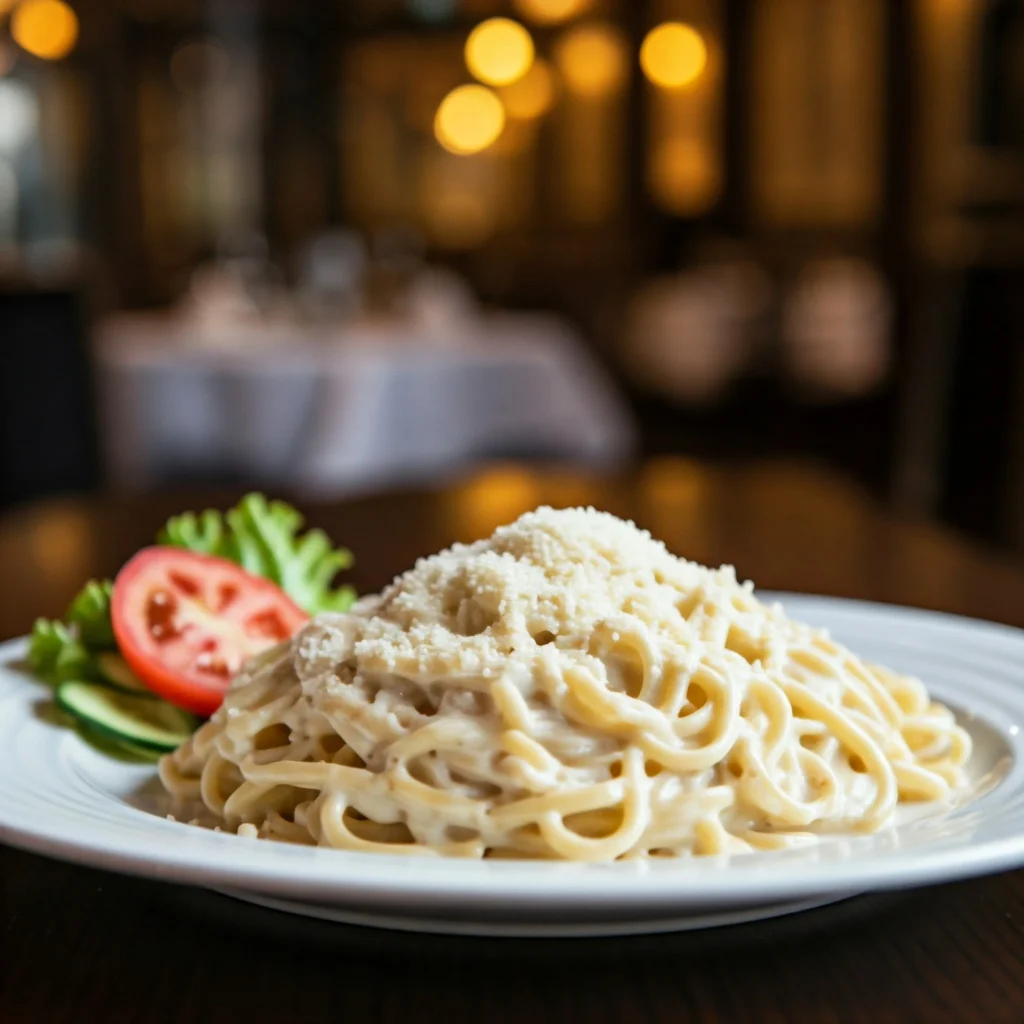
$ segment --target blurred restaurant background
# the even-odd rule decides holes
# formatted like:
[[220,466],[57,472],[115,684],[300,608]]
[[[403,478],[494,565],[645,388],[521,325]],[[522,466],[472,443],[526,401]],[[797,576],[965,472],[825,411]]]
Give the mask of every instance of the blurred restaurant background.
[[794,457],[827,464],[905,514],[938,519],[1008,550],[1024,547],[1024,2],[1013,0],[0,0],[0,507],[71,492],[237,484],[332,497],[447,480],[478,466],[515,459],[604,471],[656,454],[725,461]]

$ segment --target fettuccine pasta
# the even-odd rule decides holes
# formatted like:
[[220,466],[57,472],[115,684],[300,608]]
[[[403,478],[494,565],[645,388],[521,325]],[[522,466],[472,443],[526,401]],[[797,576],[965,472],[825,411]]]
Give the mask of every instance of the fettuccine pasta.
[[635,525],[590,509],[539,509],[500,529],[488,540],[453,548],[420,562],[380,594],[362,599],[347,614],[318,616],[292,639],[248,663],[214,716],[159,766],[163,784],[180,801],[200,800],[222,826],[247,835],[361,851],[407,854],[547,858],[588,861],[777,849],[888,825],[900,801],[946,801],[965,786],[970,739],[949,710],[931,700],[922,682],[862,661],[822,631],[789,620],[779,605],[765,605],[729,566],[715,571],[676,557]]

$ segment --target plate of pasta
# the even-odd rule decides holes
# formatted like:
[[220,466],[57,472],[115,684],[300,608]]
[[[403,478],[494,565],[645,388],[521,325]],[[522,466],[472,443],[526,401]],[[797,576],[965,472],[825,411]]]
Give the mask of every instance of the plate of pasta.
[[635,525],[594,509],[536,509],[484,539],[424,558],[379,593],[360,597],[332,586],[347,559],[321,537],[300,536],[292,512],[251,496],[241,512],[177,522],[109,582],[95,582],[62,623],[39,624],[32,638],[0,646],[0,840],[31,850],[96,866],[206,887],[279,910],[376,927],[494,935],[603,935],[708,927],[781,915],[866,892],[920,886],[1024,865],[1023,632],[1007,627],[915,610],[809,596],[760,594],[728,566],[711,569],[677,556]]

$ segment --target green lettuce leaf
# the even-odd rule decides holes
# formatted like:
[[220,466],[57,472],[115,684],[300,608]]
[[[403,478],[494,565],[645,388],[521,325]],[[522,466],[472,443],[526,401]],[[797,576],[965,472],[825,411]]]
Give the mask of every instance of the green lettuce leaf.
[[117,649],[111,621],[110,605],[113,582],[108,580],[101,581],[90,580],[74,599],[69,608],[65,618],[67,623],[76,627],[79,639],[91,650]]
[[38,619],[34,625],[29,644],[28,661],[34,672],[47,682],[56,683],[71,679],[89,679],[94,677],[96,672],[94,659],[73,629],[58,621]]
[[169,520],[160,532],[157,539],[159,544],[183,548],[200,553],[236,560],[230,537],[226,535],[224,517],[220,511],[209,509],[201,513],[186,512]]
[[322,530],[301,531],[305,519],[297,509],[282,501],[269,501],[261,494],[249,494],[225,514],[209,509],[199,514],[189,513],[171,518],[160,534],[157,542],[230,559],[248,571],[276,582],[298,605],[311,614],[327,611],[338,612],[348,609],[355,599],[355,591],[349,586],[333,587],[338,572],[351,566],[353,557],[346,549],[334,548]]

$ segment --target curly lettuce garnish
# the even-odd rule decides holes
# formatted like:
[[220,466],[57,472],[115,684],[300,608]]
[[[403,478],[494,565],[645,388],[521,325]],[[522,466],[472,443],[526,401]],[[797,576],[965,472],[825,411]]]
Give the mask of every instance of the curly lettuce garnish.
[[79,637],[75,628],[58,621],[38,619],[34,625],[30,639],[28,655],[29,665],[38,676],[46,681],[54,684],[70,679],[89,679],[95,676],[95,664],[94,657]]
[[[355,592],[349,585],[333,586],[338,572],[352,566],[350,551],[334,547],[321,529],[300,533],[304,520],[300,512],[283,501],[269,501],[261,494],[251,493],[226,513],[208,509],[198,514],[190,512],[171,518],[159,533],[158,543],[225,558],[242,566],[251,573],[272,580],[309,614],[346,611],[355,599]],[[28,659],[33,671],[48,682],[57,683],[71,679],[93,680],[105,676],[96,659],[103,652],[117,651],[109,610],[113,583],[109,580],[90,580],[73,600],[63,621],[40,619],[35,623],[30,640]]]
[[93,650],[114,649],[116,645],[111,622],[110,604],[113,585],[109,580],[90,580],[73,600],[66,615],[66,619],[69,625],[76,627],[78,636],[87,647]]
[[351,566],[353,557],[347,549],[333,547],[323,530],[313,529],[300,534],[305,519],[297,509],[282,501],[269,502],[262,494],[249,494],[225,514],[209,509],[199,514],[188,513],[172,518],[160,533],[158,543],[218,556],[235,562],[251,573],[272,580],[309,614],[346,611],[355,599],[355,591],[349,586],[332,587],[337,573]]

